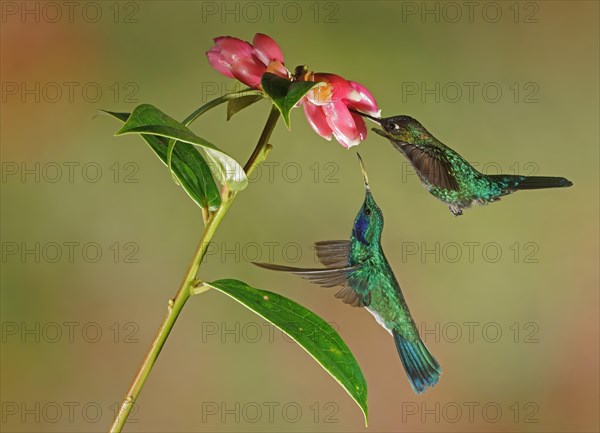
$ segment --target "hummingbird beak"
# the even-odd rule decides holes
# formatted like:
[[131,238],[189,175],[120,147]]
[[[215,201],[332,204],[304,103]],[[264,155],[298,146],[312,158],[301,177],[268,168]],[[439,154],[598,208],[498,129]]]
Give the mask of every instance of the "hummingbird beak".
[[371,120],[380,125],[381,123],[381,119],[370,115],[359,111],[352,108],[349,108],[349,112],[350,111],[354,113],[367,118]]
[[381,129],[375,128],[371,128],[371,130],[379,135],[389,139],[389,136],[386,131],[385,131]]
[[361,171],[363,175],[363,177],[365,188],[368,191],[370,191],[370,187],[368,183],[368,176],[366,171],[364,165],[363,161],[359,153],[357,151],[357,156],[359,160]]

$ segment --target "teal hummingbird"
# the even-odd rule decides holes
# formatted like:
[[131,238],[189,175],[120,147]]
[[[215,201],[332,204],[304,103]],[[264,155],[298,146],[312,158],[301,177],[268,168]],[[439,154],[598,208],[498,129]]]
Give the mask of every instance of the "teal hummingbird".
[[317,257],[325,268],[299,268],[263,263],[254,264],[267,269],[289,272],[298,275],[324,287],[342,287],[334,296],[354,307],[364,307],[374,316],[378,323],[392,335],[404,369],[415,392],[419,394],[438,382],[441,372],[440,366],[421,339],[398,282],[380,244],[383,227],[383,213],[376,203],[371,192],[362,160],[358,155],[364,179],[365,199],[356,217],[349,240],[337,240],[317,242],[315,246]]
[[356,112],[380,124],[383,129],[372,128],[374,132],[388,139],[396,149],[408,159],[423,184],[433,196],[446,204],[454,215],[461,215],[463,210],[475,204],[485,204],[500,200],[501,197],[520,190],[568,187],[573,186],[572,182],[563,177],[537,176],[523,176],[506,174],[488,175],[479,172],[460,155],[437,139],[417,120],[408,116],[396,116],[384,118],[378,118],[362,113]]

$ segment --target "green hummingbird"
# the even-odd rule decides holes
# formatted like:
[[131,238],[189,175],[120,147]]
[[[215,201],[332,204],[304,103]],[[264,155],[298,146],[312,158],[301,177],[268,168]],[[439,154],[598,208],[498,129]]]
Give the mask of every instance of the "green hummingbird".
[[317,242],[315,246],[317,257],[326,268],[299,268],[263,263],[253,263],[267,269],[290,272],[325,287],[342,286],[335,296],[354,307],[364,307],[374,316],[378,323],[392,335],[402,363],[414,391],[419,394],[438,382],[441,371],[440,366],[422,341],[398,283],[382,249],[381,238],[383,227],[383,213],[376,203],[370,190],[368,179],[362,160],[358,154],[365,187],[365,199],[354,222],[350,240],[336,240]]
[[460,155],[437,139],[417,120],[408,116],[396,116],[384,118],[378,118],[362,113],[356,112],[380,124],[383,129],[372,128],[374,132],[388,139],[396,149],[408,159],[423,184],[433,196],[446,204],[454,215],[461,215],[463,210],[474,204],[484,204],[500,200],[501,197],[519,190],[567,187],[572,186],[572,182],[563,177],[537,176],[523,176],[506,174],[488,175],[479,172]]

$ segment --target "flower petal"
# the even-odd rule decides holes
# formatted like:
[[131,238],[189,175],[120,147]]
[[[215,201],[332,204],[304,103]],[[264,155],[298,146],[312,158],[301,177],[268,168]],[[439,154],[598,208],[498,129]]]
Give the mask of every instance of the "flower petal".
[[361,141],[358,138],[354,140],[352,140],[345,136],[338,134],[334,131],[334,136],[339,143],[344,147],[348,149],[348,148],[353,147],[359,145]]
[[205,53],[207,57],[210,65],[219,72],[227,77],[234,78],[233,74],[230,71],[230,64],[226,62],[220,52],[219,48],[215,46],[210,49],[210,50]]
[[291,75],[288,69],[280,62],[276,60],[274,60],[269,63],[267,67],[267,72],[269,72],[279,76],[283,78],[290,79]]
[[324,82],[317,82],[319,83],[306,93],[306,97],[310,103],[321,106],[331,103],[332,99],[333,90],[333,86],[328,83]]
[[290,79],[291,75],[287,68],[280,62],[276,60],[274,60],[269,63],[267,67],[266,72],[269,72],[279,76],[283,78]]
[[235,78],[247,85],[254,88],[258,88],[260,85],[262,75],[264,74],[267,67],[254,58],[243,58],[234,62],[231,67],[231,71]]
[[340,143],[346,147],[350,147],[359,144],[361,140],[358,128],[352,114],[344,102],[339,101],[322,106],[323,111],[327,117],[327,123],[331,128],[335,137]]
[[308,122],[312,128],[317,134],[326,139],[331,141],[332,135],[332,130],[327,121],[325,114],[320,106],[314,105],[308,101],[303,102],[304,112]]
[[363,117],[355,113],[351,113],[353,119],[354,119],[357,130],[359,135],[360,141],[364,141],[366,139],[367,133],[367,128],[364,120]]
[[351,85],[349,81],[338,75],[327,73],[315,73],[312,81],[329,83],[331,87],[331,102],[337,102],[343,99],[351,101],[360,101],[360,95]]
[[378,106],[372,94],[362,85],[356,82],[350,81],[349,80],[349,84],[359,93],[360,97],[360,101],[350,101],[350,105],[360,111],[371,115],[376,117],[380,117],[381,111]]
[[219,48],[222,55],[226,62],[233,64],[236,60],[244,58],[251,58],[253,51],[252,47],[249,43],[233,37],[219,37],[214,39],[215,45]]
[[254,49],[254,54],[260,61],[268,66],[271,61],[275,60],[281,63],[284,63],[283,55],[281,50],[277,43],[271,38],[264,34],[258,33],[254,36],[252,45]]

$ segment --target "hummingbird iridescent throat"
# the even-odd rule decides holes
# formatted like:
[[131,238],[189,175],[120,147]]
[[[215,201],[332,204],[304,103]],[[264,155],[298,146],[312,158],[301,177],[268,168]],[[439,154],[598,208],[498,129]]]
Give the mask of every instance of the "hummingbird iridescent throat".
[[415,392],[419,394],[438,382],[441,372],[441,367],[422,341],[398,283],[382,249],[381,238],[383,227],[383,215],[372,195],[362,160],[357,153],[364,179],[365,199],[354,222],[350,240],[337,240],[317,242],[315,246],[317,257],[325,268],[299,268],[263,263],[253,263],[267,269],[288,272],[298,275],[324,287],[342,287],[334,296],[355,307],[364,307],[374,316],[378,323],[392,335],[404,369]]
[[567,187],[573,186],[572,182],[563,177],[537,176],[523,176],[506,174],[488,175],[479,172],[460,155],[437,139],[417,120],[408,116],[396,116],[384,118],[378,118],[357,111],[351,110],[380,124],[383,130],[374,128],[372,130],[390,141],[394,147],[408,159],[423,184],[434,197],[447,204],[451,212],[456,216],[461,215],[463,210],[474,204],[485,204],[499,200],[502,196],[521,190]]

